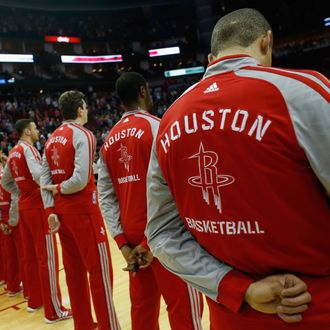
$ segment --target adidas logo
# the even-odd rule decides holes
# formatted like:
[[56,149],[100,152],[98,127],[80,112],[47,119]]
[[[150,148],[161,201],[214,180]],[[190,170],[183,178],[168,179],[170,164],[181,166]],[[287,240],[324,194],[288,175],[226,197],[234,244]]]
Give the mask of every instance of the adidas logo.
[[212,83],[207,89],[205,89],[203,93],[205,94],[206,93],[214,92],[219,90],[219,89],[216,82]]

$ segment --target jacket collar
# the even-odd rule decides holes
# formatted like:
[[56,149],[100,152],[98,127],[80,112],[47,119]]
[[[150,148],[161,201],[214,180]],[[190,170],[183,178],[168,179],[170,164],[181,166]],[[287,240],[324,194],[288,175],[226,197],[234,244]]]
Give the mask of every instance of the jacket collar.
[[257,60],[245,54],[237,54],[235,55],[234,55],[222,57],[216,60],[209,64],[203,77],[203,79],[210,77],[216,74],[227,73],[225,72],[236,71],[247,66],[257,66],[258,64]]
[[133,110],[124,112],[122,116],[122,118],[126,117],[133,114],[140,113],[148,113],[148,112],[140,108],[140,109]]

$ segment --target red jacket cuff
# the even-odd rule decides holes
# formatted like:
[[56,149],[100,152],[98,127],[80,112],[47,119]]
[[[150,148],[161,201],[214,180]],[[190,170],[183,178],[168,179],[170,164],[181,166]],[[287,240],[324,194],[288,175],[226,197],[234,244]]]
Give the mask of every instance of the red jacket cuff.
[[60,184],[57,184],[56,189],[59,195],[61,194],[61,189]]
[[1,221],[1,223],[8,225],[9,219],[9,217],[5,217],[7,218],[3,218]]
[[226,274],[225,276],[220,282],[218,289],[218,294],[217,301],[235,313],[238,313],[242,305],[246,291],[250,284],[254,282],[254,280],[240,272],[235,270],[233,270]]
[[150,251],[150,249],[147,242],[147,237],[146,239],[145,235],[143,239],[139,245],[140,245],[146,249],[146,250]]
[[52,214],[56,214],[55,209],[54,207],[48,207],[50,208],[46,208],[45,211],[46,215],[46,219],[48,219],[49,215]]
[[128,242],[124,234],[120,234],[116,236],[115,235],[114,240],[115,240],[117,244],[119,249],[121,249],[122,246],[126,244],[128,244]]

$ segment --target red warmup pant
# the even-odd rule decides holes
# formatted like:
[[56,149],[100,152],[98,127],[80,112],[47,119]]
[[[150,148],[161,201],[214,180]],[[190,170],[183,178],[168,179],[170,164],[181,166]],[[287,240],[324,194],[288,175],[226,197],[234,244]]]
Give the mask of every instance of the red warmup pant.
[[168,271],[163,267],[157,259],[154,259],[150,267],[138,271],[134,278],[130,272],[130,290],[131,308],[132,330],[155,330],[159,329],[158,320],[161,294],[166,302],[170,325],[172,330],[196,330],[202,329],[201,324],[201,318],[203,310],[203,304],[202,295],[181,279]]
[[[59,217],[61,223],[59,234],[62,246],[63,260],[66,276],[74,322],[74,326],[76,330],[89,330],[94,329],[90,301],[90,291],[91,291],[99,330],[116,330],[120,328],[115,312],[112,296],[113,278],[112,268],[109,245],[101,212],[90,214],[60,214]],[[89,284],[88,282],[87,271],[89,274]]]
[[48,233],[48,227],[46,217],[43,209],[31,209],[19,210],[20,230],[23,248],[23,257],[24,271],[28,285],[29,297],[28,302],[28,306],[34,308],[44,305],[44,314],[47,319],[55,319],[62,316],[63,307],[61,303],[61,295],[58,278],[59,273],[58,266],[58,256],[55,236]]
[[6,275],[6,266],[5,259],[4,242],[5,240],[4,235],[2,231],[0,231],[0,281],[5,281],[7,276]]
[[312,296],[312,300],[307,311],[303,312],[302,316],[302,320],[300,323],[290,324],[284,322],[276,315],[263,314],[252,309],[244,303],[238,315],[230,311],[221,305],[208,298],[207,297],[210,313],[211,330],[269,330],[289,330],[293,329],[302,330],[330,330],[330,277],[324,278],[310,278],[298,276],[305,281]]
[[24,278],[23,269],[23,253],[22,246],[21,237],[19,229],[19,225],[12,228],[12,231],[10,235],[4,235],[5,260],[7,276],[6,280],[7,284],[7,290],[12,292],[16,292],[21,290],[20,285],[21,281],[23,282],[24,294],[25,297],[28,297],[28,293],[26,281]]

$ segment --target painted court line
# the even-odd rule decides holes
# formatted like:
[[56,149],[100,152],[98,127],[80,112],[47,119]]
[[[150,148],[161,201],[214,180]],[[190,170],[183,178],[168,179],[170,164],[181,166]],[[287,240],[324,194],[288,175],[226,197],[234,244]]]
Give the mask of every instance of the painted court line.
[[12,309],[18,310],[21,308],[17,306],[20,305],[26,302],[24,301],[21,302],[17,303],[13,305],[7,307],[3,309],[0,309],[0,312],[2,312],[9,309],[14,308]]

